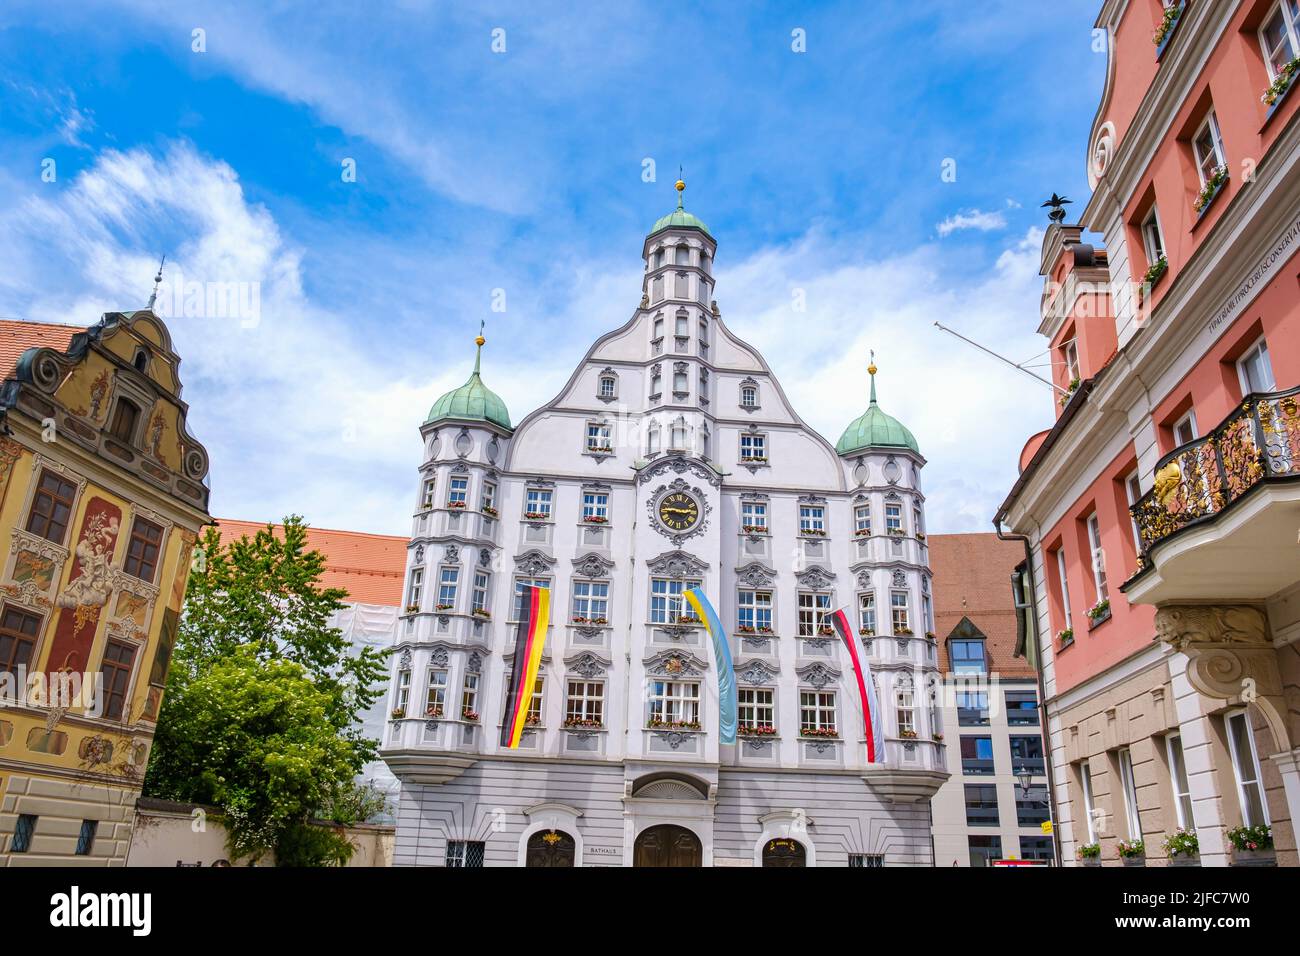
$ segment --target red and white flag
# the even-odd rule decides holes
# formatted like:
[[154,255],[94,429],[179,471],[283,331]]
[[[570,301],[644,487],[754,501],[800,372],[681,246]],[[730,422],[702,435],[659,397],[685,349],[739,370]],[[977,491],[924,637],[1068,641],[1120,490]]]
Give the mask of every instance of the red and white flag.
[[884,762],[883,719],[877,693],[871,674],[869,664],[862,661],[858,652],[856,639],[844,610],[840,608],[829,615],[832,624],[848,651],[858,684],[863,710],[868,763]]

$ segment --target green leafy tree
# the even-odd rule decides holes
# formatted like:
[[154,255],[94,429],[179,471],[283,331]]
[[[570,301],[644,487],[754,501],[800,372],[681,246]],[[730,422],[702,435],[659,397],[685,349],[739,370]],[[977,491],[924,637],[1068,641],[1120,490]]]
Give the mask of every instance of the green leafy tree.
[[[320,552],[308,549],[306,527],[299,516],[288,517],[279,535],[269,526],[223,547],[215,528],[207,530],[196,554],[144,790],[155,797],[217,805],[225,813],[235,856],[256,856],[272,848],[283,863],[336,862],[350,852],[340,834],[324,831],[336,839],[303,830],[314,815],[327,816],[340,826],[356,822],[347,811],[364,805],[353,796],[355,775],[377,754],[377,742],[363,736],[360,717],[383,691],[386,653],[368,648],[354,650],[340,630],[328,624],[347,592],[320,586],[326,560]],[[301,694],[301,706],[289,706]]]

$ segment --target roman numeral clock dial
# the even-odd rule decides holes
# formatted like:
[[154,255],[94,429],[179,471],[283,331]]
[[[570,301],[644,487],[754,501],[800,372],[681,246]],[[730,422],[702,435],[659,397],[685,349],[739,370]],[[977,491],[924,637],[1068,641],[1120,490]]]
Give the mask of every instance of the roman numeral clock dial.
[[660,502],[658,508],[658,516],[661,523],[672,531],[681,532],[691,529],[700,519],[700,507],[694,497],[683,492],[674,492],[665,496]]

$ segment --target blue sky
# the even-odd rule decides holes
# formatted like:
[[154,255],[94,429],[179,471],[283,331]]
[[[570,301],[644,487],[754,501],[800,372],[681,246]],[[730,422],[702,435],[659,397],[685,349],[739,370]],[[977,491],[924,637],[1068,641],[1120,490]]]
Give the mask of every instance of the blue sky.
[[[878,350],[881,404],[913,428],[930,463],[925,474],[931,531],[982,530],[1012,481],[1022,441],[1052,420],[1049,391],[931,328],[937,319],[1023,360],[1044,348],[1036,334],[1043,199],[1053,191],[1086,200],[1085,148],[1106,65],[1091,43],[1096,0],[959,2],[634,4],[198,3],[92,0],[70,5],[11,0],[0,11],[0,219],[10,252],[0,264],[0,315],[90,325],[102,311],[143,306],[159,252],[186,281],[256,283],[261,298],[255,324],[232,317],[171,315],[194,432],[211,450],[214,515],[270,520],[295,510],[317,525],[402,534],[414,499],[419,421],[437,395],[464,380],[479,319],[489,321],[485,376],[518,418],[553,396],[595,336],[626,321],[639,298],[640,245],[648,226],[671,207],[678,164],[686,169],[687,203],[719,237],[717,297],[729,328],[762,349],[803,417],[833,440],[865,404],[865,350]],[[491,312],[492,289],[506,290],[506,312]],[[355,160],[356,182],[342,180],[343,160]],[[946,159],[955,160],[955,182],[940,176]],[[646,160],[655,163],[656,182],[642,181]],[[504,52],[493,52],[494,30],[504,30]],[[808,312],[791,309],[800,289]]]

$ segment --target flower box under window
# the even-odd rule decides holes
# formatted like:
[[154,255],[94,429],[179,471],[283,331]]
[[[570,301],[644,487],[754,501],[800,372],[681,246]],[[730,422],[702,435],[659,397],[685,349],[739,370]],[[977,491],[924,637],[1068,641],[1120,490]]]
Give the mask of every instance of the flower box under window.
[[603,729],[603,721],[593,718],[567,717],[564,721],[562,727],[569,729]]
[[1300,57],[1295,57],[1278,70],[1278,75],[1261,97],[1261,101],[1269,107],[1268,115],[1270,118],[1286,97],[1294,84],[1295,74],[1300,71]]
[[406,713],[404,708],[394,708],[390,713],[390,718],[396,720],[405,718]]
[[800,729],[800,736],[808,738],[828,738],[835,739],[839,737],[838,731],[832,728],[821,728],[805,726]]
[[913,729],[903,729],[899,731],[898,737],[902,739],[917,739],[917,732]]
[[495,507],[488,505],[484,505],[480,508],[482,513],[491,517],[497,517],[499,513]]
[[542,521],[550,519],[550,514],[546,512],[534,512],[530,511],[524,513],[524,518],[527,520]]
[[438,611],[442,611],[451,610],[453,607],[453,605],[449,603],[439,603],[434,605],[434,609]]
[[701,730],[701,725],[699,721],[668,721],[652,719],[647,722],[647,728],[654,730],[680,730],[697,731]]
[[766,526],[762,525],[751,525],[747,524],[742,526],[742,532],[749,534],[767,534],[768,530]]
[[426,718],[441,718],[443,715],[443,708],[440,706],[431,706],[426,708],[425,715]]
[[575,624],[598,625],[604,625],[608,624],[607,618],[602,616],[598,617],[589,617],[574,615],[571,619],[571,623]]
[[595,515],[587,515],[582,518],[584,523],[593,524],[607,524],[609,519],[607,517]]
[[777,735],[777,729],[772,724],[740,724],[737,729],[738,735],[749,737],[772,737]]
[[463,708],[461,716],[463,720],[470,722],[479,722],[480,716],[477,712],[467,708]]
[[1209,179],[1207,180],[1194,203],[1194,208],[1199,216],[1203,216],[1208,208],[1222,191],[1229,178],[1229,171],[1226,164],[1215,168]]
[[465,502],[461,501],[448,501],[447,506],[450,509],[464,509],[466,506]]
[[406,613],[411,614],[419,612],[419,605],[414,603],[406,605]]
[[826,533],[824,529],[808,528],[800,529],[800,533],[802,536],[815,537],[825,537]]
[[472,615],[485,620],[491,620],[491,612],[485,608],[478,607],[472,610]]
[[1168,6],[1164,9],[1161,21],[1152,37],[1152,41],[1156,48],[1156,59],[1159,61],[1172,38],[1180,22],[1184,7],[1184,3],[1180,1],[1179,3]]

